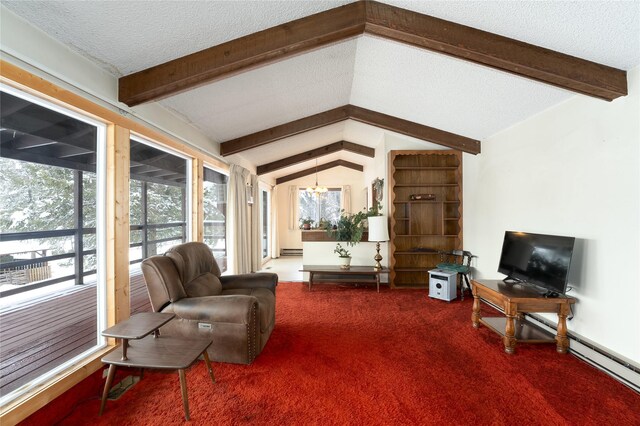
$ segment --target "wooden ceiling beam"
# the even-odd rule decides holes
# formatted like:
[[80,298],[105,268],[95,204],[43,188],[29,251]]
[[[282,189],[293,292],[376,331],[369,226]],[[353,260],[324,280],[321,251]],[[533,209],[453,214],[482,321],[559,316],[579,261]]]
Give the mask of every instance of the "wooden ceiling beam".
[[335,8],[270,28],[119,78],[119,100],[130,106],[156,100],[295,55],[364,34],[374,35],[452,56],[587,95],[610,101],[627,94],[627,79],[624,71],[502,36],[393,6],[373,1],[361,1]]
[[375,149],[365,146],[345,141],[341,141],[335,143],[314,149],[292,156],[269,163],[257,166],[257,175],[262,175],[268,173],[323,156],[344,150],[372,158],[375,156]]
[[307,169],[281,177],[276,179],[276,185],[284,183],[293,180],[306,176],[314,174],[317,172],[327,170],[336,167],[341,166],[363,172],[364,166],[344,160],[337,160],[325,164],[321,164],[316,167],[311,168]]
[[273,142],[288,137],[311,130],[339,122],[343,121],[349,118],[349,105],[340,107],[274,127],[225,142],[220,145],[220,152],[222,156],[227,156]]
[[119,100],[130,106],[156,100],[223,78],[254,68],[359,35],[364,32],[364,3],[356,2],[272,27],[141,71],[119,78]]
[[621,70],[499,35],[382,3],[366,1],[365,34],[375,35],[480,64],[579,93],[609,101],[628,94],[626,72]]
[[349,115],[350,119],[412,137],[472,154],[478,154],[481,150],[481,145],[480,141],[442,130],[381,113],[363,108],[350,105]]
[[291,136],[331,124],[350,119],[423,140],[472,154],[480,153],[481,145],[480,141],[420,124],[352,105],[346,105],[338,108],[320,113],[222,143],[220,147],[221,155],[226,156],[261,146]]

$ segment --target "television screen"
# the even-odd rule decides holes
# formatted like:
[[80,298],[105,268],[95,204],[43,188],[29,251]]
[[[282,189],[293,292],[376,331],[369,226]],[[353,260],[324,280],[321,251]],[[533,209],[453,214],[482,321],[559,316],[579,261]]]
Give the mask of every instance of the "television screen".
[[521,282],[536,285],[557,293],[565,293],[571,259],[574,246],[575,238],[571,237],[536,234],[520,232],[506,231],[499,264],[498,272],[505,274],[509,278]]

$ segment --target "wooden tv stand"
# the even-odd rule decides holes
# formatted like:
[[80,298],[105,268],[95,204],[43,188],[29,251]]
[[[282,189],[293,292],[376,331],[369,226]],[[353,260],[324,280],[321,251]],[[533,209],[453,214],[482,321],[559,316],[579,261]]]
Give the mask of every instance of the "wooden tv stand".
[[[564,354],[568,352],[569,342],[567,335],[566,319],[570,311],[571,305],[575,303],[575,299],[561,295],[553,298],[545,297],[533,289],[517,284],[506,283],[500,280],[472,280],[472,291],[474,299],[472,315],[472,321],[474,328],[479,328],[479,324],[483,324],[503,337],[504,348],[506,353],[513,354],[517,342],[539,343],[556,343],[557,352]],[[554,339],[544,330],[524,320],[523,314],[528,312],[553,313],[558,315],[557,333]],[[504,309],[505,317],[492,317],[482,318],[480,312],[480,299],[491,302]]]

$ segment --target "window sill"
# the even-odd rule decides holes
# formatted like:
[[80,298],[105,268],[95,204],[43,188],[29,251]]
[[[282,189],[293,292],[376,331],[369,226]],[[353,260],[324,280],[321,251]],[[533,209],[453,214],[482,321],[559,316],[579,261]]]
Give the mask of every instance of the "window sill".
[[[304,242],[312,242],[327,241],[331,242],[333,241],[337,241],[335,238],[328,234],[326,230],[302,230],[301,235],[301,240]],[[361,242],[368,242],[368,232],[364,231]]]

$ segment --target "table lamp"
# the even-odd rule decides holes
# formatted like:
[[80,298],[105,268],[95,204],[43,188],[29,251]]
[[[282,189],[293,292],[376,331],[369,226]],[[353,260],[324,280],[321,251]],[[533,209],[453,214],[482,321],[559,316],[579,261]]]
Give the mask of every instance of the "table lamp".
[[378,270],[383,268],[380,262],[383,258],[380,254],[380,242],[384,242],[389,240],[387,220],[386,216],[372,216],[368,218],[368,240],[371,242],[376,242],[376,254],[374,258],[376,262],[374,268]]

